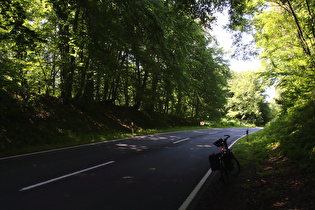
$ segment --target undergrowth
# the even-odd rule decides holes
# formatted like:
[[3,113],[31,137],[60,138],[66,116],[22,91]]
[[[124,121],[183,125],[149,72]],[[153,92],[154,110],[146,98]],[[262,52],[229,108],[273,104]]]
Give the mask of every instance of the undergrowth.
[[223,127],[228,125],[232,127],[238,125],[230,121],[212,122],[202,126],[197,121],[159,113],[148,113],[139,111],[129,107],[123,107],[102,103],[79,101],[73,101],[66,105],[58,98],[40,95],[27,101],[22,100],[7,93],[6,91],[0,90],[0,157],[11,155],[63,147],[91,143],[114,139],[147,134],[173,131],[186,130],[205,129],[215,127]]
[[297,109],[293,113],[288,113],[272,121],[262,130],[250,135],[248,143],[245,138],[240,140],[233,150],[238,154],[243,164],[248,165],[255,165],[256,167],[273,157],[285,157],[287,162],[293,165],[302,171],[311,172],[315,172],[315,127],[315,109],[313,104]]
[[247,208],[252,209],[309,209],[315,204],[314,197],[315,165],[314,161],[315,155],[314,126],[315,128],[314,111],[314,106],[307,106],[291,114],[288,113],[276,119],[263,129],[250,135],[247,142],[246,138],[242,138],[233,148],[233,152],[240,162],[242,170],[238,185],[241,194],[247,196]]

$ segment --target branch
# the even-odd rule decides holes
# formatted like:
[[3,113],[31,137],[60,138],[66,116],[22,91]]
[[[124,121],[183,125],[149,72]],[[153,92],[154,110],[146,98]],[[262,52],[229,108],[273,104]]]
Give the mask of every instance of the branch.
[[[310,20],[312,27],[311,26],[313,38],[314,40],[314,44],[315,42],[315,36],[314,23],[312,15],[310,9],[308,1],[309,0],[305,0],[307,7],[308,12],[309,14]],[[313,50],[314,52],[314,49]]]
[[294,11],[290,3],[290,0],[287,0],[287,3],[289,7],[289,9],[293,17],[298,28],[298,31],[300,38],[304,45],[303,48],[306,54],[310,56],[311,56],[311,53],[307,43],[303,35],[303,33],[298,20]]

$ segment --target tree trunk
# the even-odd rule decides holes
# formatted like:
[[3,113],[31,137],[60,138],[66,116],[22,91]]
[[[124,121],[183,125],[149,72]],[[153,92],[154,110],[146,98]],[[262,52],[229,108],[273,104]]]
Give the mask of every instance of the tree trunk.
[[70,99],[70,95],[72,90],[72,86],[71,77],[72,79],[71,70],[70,48],[69,43],[69,26],[68,24],[66,25],[59,25],[60,41],[59,47],[60,51],[62,64],[61,69],[61,97],[65,103],[68,103]]
[[94,97],[94,89],[93,72],[89,72],[88,74],[87,72],[87,79],[86,86],[85,86],[83,98],[88,101],[93,101]]
[[141,77],[140,63],[137,60],[136,64],[137,76],[138,83],[137,81],[136,93],[135,102],[134,108],[138,110],[140,108],[142,101],[143,103],[144,94],[144,90],[145,90],[148,77],[148,71],[145,71],[143,78],[142,80]]
[[310,56],[311,54],[310,55],[310,50],[308,45],[304,37],[303,32],[301,28],[297,17],[291,5],[289,0],[287,0],[287,3],[289,7],[290,12],[294,19],[298,29],[298,33],[300,38],[301,39],[303,48],[306,54]]
[[311,27],[313,38],[313,42],[314,42],[312,46],[313,50],[313,54],[314,52],[315,36],[315,28],[314,21],[309,5],[308,0],[305,0],[306,2],[308,12],[310,20],[311,26],[313,27]]
[[86,74],[88,71],[90,67],[90,65],[91,59],[88,57],[85,62],[85,63],[84,67],[80,68],[81,69],[80,72],[80,80],[79,80],[80,82],[78,91],[76,95],[76,98],[81,98],[83,94],[86,83]]
[[148,103],[147,108],[148,106],[147,110],[150,112],[154,112],[155,105],[157,102],[158,93],[157,93],[158,77],[157,73],[153,73],[151,94],[151,99]]
[[[62,65],[61,80],[62,78],[61,85],[61,96],[65,103],[67,103],[71,100],[72,96],[73,80],[75,68],[75,62],[76,60],[73,54],[75,54],[75,50],[70,46],[70,37],[77,33],[78,22],[80,10],[79,11],[78,7],[75,13],[74,21],[72,22],[73,28],[73,34],[71,34],[70,29],[70,25],[69,20],[65,21],[67,23],[61,24],[59,24],[59,31],[60,37],[61,43],[60,41],[59,48],[61,53]],[[69,19],[69,15],[68,17],[65,19]]]
[[[312,59],[312,63],[314,69],[315,67],[315,63],[314,59],[310,50],[310,48],[304,36],[303,31],[301,27],[298,19],[293,9],[289,0],[287,0],[287,2],[289,9],[290,12],[293,17],[298,29],[298,31],[299,37],[301,41],[302,47],[306,55],[310,57]],[[312,30],[314,34],[314,26]],[[308,7],[308,3],[306,0],[307,5]],[[309,14],[311,15],[310,11]],[[312,21],[312,18],[311,19]]]

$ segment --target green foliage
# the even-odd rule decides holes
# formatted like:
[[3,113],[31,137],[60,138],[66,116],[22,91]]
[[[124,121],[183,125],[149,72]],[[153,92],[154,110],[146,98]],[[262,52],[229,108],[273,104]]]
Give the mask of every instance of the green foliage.
[[285,1],[283,2],[271,3],[270,9],[256,16],[255,21],[256,31],[257,29],[256,38],[258,46],[262,48],[261,58],[265,69],[263,74],[272,82],[278,82],[277,86],[281,91],[281,97],[277,100],[282,106],[283,112],[286,112],[288,108],[293,107],[297,104],[305,105],[310,101],[314,100],[315,82],[314,37],[315,39],[314,26],[314,20],[310,9],[315,6],[313,1]]
[[[63,1],[37,0],[16,1],[1,2],[1,22],[3,22],[0,47],[1,51],[0,64],[3,69],[0,74],[0,82],[1,88],[18,95],[25,101],[43,94],[61,98],[65,103],[69,103],[73,100],[83,100],[93,102],[105,102],[120,106],[133,107],[139,110],[150,112],[157,112],[198,119],[204,118],[219,119],[222,115],[226,92],[224,88],[229,72],[223,59],[223,52],[214,45],[209,47],[211,41],[203,29],[202,25],[206,19],[212,24],[213,17],[209,19],[204,15],[212,13],[226,4],[210,1],[188,5],[184,3],[146,0],[136,1],[89,1],[85,2],[73,0]],[[200,8],[198,4],[208,4],[207,10]]]
[[315,145],[314,139],[315,133],[314,129],[315,123],[315,114],[314,103],[312,103],[307,105],[309,106],[296,108],[294,111],[295,114],[286,114],[274,120],[262,130],[249,136],[249,143],[244,138],[236,145],[234,149],[244,164],[254,166],[259,168],[259,164],[266,162],[271,157],[279,157],[284,155],[290,163],[304,171],[315,172],[315,166],[314,161],[315,155],[314,151]]
[[255,127],[255,125],[253,124],[241,122],[239,120],[223,118],[219,120],[221,121],[205,121],[205,125],[207,126],[219,128],[224,127],[224,128],[229,127]]
[[305,170],[310,170],[314,171],[314,132],[314,121],[315,73],[314,46],[315,42],[314,22],[314,18],[312,14],[312,9],[315,5],[315,1],[271,1],[269,9],[259,14],[255,17],[254,22],[256,29],[256,40],[258,45],[261,49],[261,58],[263,62],[264,71],[261,74],[271,83],[277,83],[277,88],[280,95],[276,102],[281,105],[281,116],[267,127],[265,134],[279,142],[279,149],[284,154],[301,168]]
[[258,74],[251,71],[247,71],[243,73],[234,73],[233,77],[229,82],[229,86],[230,91],[228,101],[226,105],[227,112],[227,116],[233,119],[238,119],[239,121],[248,122],[258,125],[263,125],[271,120],[271,111],[269,107],[267,102],[265,102],[265,95],[263,95],[264,89],[264,83],[262,79],[260,79]]
[[136,110],[132,108],[104,104],[99,102],[87,103],[83,101],[79,102],[72,102],[71,104],[65,105],[62,100],[54,97],[42,96],[30,99],[27,101],[17,98],[6,91],[0,90],[0,152],[3,155],[7,153],[22,152],[28,150],[53,148],[88,143],[131,135],[131,122],[133,122],[135,130],[138,133],[153,129],[166,128],[178,126],[183,126],[192,124],[188,120],[158,113],[147,113]]
[[267,150],[268,145],[273,143],[273,141],[268,138],[264,138],[265,135],[261,133],[265,132],[265,129],[260,131],[253,134],[249,135],[249,140],[247,143],[246,137],[242,139],[233,147],[233,151],[243,166],[246,167],[248,166],[253,167],[260,168],[263,163],[267,160],[268,156],[268,148]]
[[[93,143],[107,140],[153,133],[184,130],[207,129],[215,127],[230,127],[239,126],[238,123],[225,120],[221,122],[211,123],[208,122],[205,126],[200,126],[196,120],[187,118],[158,113],[149,113],[135,110],[134,108],[118,106],[96,102],[74,101],[67,105],[61,100],[55,97],[43,96],[32,98],[26,101],[12,95],[6,91],[0,90],[0,156],[10,155],[42,150],[89,143]],[[132,133],[131,122],[133,122],[135,133]]]

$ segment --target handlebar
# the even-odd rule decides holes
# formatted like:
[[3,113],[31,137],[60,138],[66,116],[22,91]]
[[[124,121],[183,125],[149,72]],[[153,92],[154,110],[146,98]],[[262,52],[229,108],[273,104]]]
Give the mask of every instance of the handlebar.
[[225,147],[223,146],[227,147],[227,139],[231,137],[228,135],[223,135],[226,137],[223,139],[221,138],[215,142],[213,144],[218,147]]

